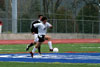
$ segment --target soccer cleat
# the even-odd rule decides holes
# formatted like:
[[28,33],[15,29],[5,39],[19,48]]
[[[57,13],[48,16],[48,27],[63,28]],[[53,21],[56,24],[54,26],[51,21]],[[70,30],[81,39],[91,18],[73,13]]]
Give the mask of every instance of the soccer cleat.
[[39,56],[42,56],[41,52],[40,54],[39,52]]
[[26,51],[28,51],[30,47],[31,47],[35,44],[31,43],[27,45]]
[[27,52],[29,49],[29,47],[27,47],[26,50]]
[[34,55],[31,51],[30,53],[32,58],[33,58],[33,54]]
[[53,49],[50,49],[51,52],[53,52]]

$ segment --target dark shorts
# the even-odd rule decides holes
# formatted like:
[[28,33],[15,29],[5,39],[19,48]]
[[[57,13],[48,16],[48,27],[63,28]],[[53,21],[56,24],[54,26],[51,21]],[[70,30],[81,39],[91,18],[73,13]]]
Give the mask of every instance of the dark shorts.
[[39,38],[39,42],[44,42],[45,40],[45,35],[39,35],[38,38]]

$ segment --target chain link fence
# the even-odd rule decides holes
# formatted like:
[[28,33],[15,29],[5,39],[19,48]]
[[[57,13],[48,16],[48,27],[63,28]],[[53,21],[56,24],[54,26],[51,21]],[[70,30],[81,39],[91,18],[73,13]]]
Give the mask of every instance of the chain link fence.
[[[32,21],[37,19],[37,17],[39,14],[43,14],[44,16],[48,17],[48,22],[50,22],[53,26],[53,30],[49,29],[48,32],[53,33],[74,33],[91,34],[100,34],[100,17],[99,8],[100,10],[99,2],[100,0],[69,0],[71,1],[67,0],[17,0],[18,3],[17,4],[18,14],[17,12],[18,17],[17,22],[17,33],[29,33],[30,31],[30,25]],[[3,23],[3,33],[13,33],[12,30],[12,0],[0,0],[0,19]]]

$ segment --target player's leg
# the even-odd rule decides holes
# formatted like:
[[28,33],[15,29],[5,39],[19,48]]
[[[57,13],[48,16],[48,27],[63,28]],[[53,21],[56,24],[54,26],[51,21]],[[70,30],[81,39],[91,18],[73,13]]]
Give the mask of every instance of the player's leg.
[[[38,41],[32,51],[31,53],[30,51],[30,53],[33,59],[33,55],[34,53],[37,49],[45,40],[45,35],[42,35],[37,37],[38,39]],[[41,52],[40,51],[40,53],[41,53]]]
[[[39,41],[38,34],[35,34],[34,42],[38,42]],[[38,46],[38,53],[41,54],[41,46]]]
[[[45,40],[44,36],[42,36],[42,38],[38,36],[38,41],[40,42],[44,42]],[[38,51],[41,56],[41,46],[38,46]]]
[[37,36],[38,38],[38,34],[34,34],[34,43],[29,43],[31,44],[27,45],[26,51],[28,51],[30,47],[32,47],[35,43],[36,45],[36,43],[38,40]]
[[43,43],[41,42],[37,42],[32,51],[33,52],[30,52],[32,59],[33,57],[33,56],[38,47]]
[[50,51],[54,51],[53,50],[52,44],[51,37],[47,35],[46,34],[45,39],[48,40],[48,44],[50,49]]
[[35,43],[36,45],[36,42],[32,43],[34,42],[30,43],[31,44],[27,45],[26,50],[27,52],[31,46],[32,47]]
[[[35,39],[34,40],[35,42],[39,42],[38,34],[35,34]],[[41,53],[41,48],[40,50],[41,46],[38,46],[38,51],[40,55]]]
[[38,48],[38,52],[41,56],[41,46],[39,46]]

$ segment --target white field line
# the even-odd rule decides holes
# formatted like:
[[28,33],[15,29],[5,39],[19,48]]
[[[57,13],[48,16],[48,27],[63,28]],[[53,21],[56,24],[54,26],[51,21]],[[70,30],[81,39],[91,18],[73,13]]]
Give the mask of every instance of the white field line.
[[0,49],[1,50],[19,50],[17,49]]
[[100,47],[80,47],[83,48],[100,48]]

